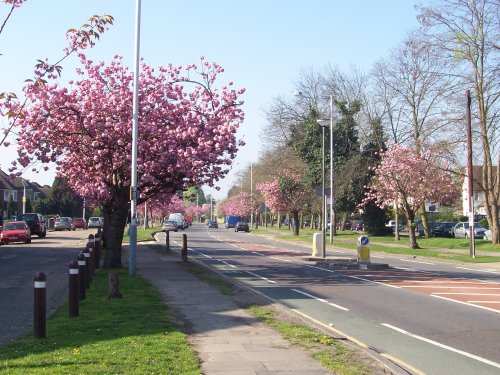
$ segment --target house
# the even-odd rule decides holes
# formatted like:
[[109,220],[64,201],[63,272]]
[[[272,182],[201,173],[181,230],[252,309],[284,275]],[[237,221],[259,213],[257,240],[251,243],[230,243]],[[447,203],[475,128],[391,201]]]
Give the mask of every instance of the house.
[[8,219],[8,202],[12,199],[14,206],[14,210],[13,217],[23,212],[23,198],[25,193],[26,200],[32,202],[43,199],[46,199],[51,189],[51,187],[47,185],[42,186],[38,183],[29,181],[20,177],[13,177],[7,174],[0,169],[0,216],[4,219]]
[[[482,174],[483,166],[481,165],[479,166],[473,166],[473,190],[472,195],[474,211],[474,215],[486,216],[486,211],[484,203],[484,192],[482,186]],[[468,178],[467,174],[464,178],[462,189],[462,201],[463,215],[468,217],[469,211],[469,205],[468,182]],[[497,167],[493,165],[493,174],[496,175],[497,171]]]

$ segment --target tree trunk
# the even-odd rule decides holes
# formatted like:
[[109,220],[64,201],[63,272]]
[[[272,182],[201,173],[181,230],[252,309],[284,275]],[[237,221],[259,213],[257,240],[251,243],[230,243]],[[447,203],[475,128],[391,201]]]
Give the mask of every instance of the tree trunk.
[[293,219],[293,235],[298,236],[299,234],[299,228],[300,224],[299,219],[299,213],[297,210],[293,210],[295,211],[292,211]]
[[413,211],[409,210],[407,212],[409,224],[409,244],[412,249],[419,249],[419,246],[416,239],[415,232],[415,228],[414,224],[415,218],[415,214]]
[[104,268],[117,268],[122,267],[122,244],[123,236],[127,220],[129,208],[129,194],[128,189],[123,189],[119,191],[115,191],[113,197],[108,204],[103,206],[104,218],[104,235],[106,247],[105,256],[103,263]]

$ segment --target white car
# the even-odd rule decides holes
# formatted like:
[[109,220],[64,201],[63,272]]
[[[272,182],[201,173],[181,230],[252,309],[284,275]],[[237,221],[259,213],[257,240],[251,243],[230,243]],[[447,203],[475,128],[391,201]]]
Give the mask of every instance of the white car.
[[101,217],[90,217],[88,221],[88,228],[97,228],[102,227],[102,222],[100,218]]
[[489,229],[485,231],[483,235],[483,239],[486,240],[490,240],[491,242],[492,238],[492,234],[491,229]]
[[[467,222],[460,222],[455,225],[454,232],[454,237],[457,238],[470,238],[470,232],[469,223]],[[485,228],[481,227],[478,223],[474,223],[474,238],[482,239],[486,230]]]

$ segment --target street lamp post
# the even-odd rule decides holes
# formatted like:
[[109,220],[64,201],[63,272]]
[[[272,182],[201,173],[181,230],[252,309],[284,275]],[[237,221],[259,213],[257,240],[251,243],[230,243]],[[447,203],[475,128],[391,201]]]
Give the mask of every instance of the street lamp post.
[[326,229],[328,224],[326,204],[325,183],[325,127],[329,125],[327,125],[327,120],[318,119],[317,122],[321,126],[322,130],[322,187],[321,191],[322,207],[322,213],[323,211],[322,219],[323,223],[322,228],[322,250],[323,258],[327,257],[326,256]]
[[136,273],[136,259],[137,237],[137,214],[136,210],[137,206],[137,159],[138,137],[138,129],[139,105],[138,94],[139,76],[140,34],[141,4],[141,0],[136,0],[136,21],[134,63],[134,84],[133,107],[132,141],[132,154],[131,177],[130,195],[131,195],[130,223],[129,232],[130,239],[129,244],[129,275],[134,276]]
[[329,99],[330,105],[330,119],[321,119],[317,121],[321,126],[325,127],[329,125],[330,135],[330,199],[330,208],[329,215],[331,228],[330,229],[330,243],[333,244],[333,238],[336,228],[336,221],[334,209],[334,164],[333,166],[334,158],[334,129],[333,125],[334,109],[333,95],[330,95]]

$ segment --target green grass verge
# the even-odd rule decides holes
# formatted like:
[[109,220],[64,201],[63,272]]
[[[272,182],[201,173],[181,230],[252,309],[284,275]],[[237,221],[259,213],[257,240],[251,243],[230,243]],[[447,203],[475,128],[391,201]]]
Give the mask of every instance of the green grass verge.
[[[139,227],[137,229],[137,241],[140,242],[145,241],[149,241],[153,240],[153,236],[152,238],[153,233],[162,231],[160,230],[162,229],[158,227],[156,228],[148,228],[146,229]],[[130,238],[127,233],[127,230],[125,230],[123,240],[125,242],[129,242]]]
[[[498,252],[498,256],[486,255],[477,255],[473,260],[469,254],[469,240],[465,239],[445,238],[418,238],[417,241],[421,249],[413,249],[409,248],[409,241],[407,237],[403,237],[397,242],[393,236],[370,236],[370,250],[375,251],[396,254],[400,254],[445,259],[471,263],[483,263],[500,262],[500,245],[492,245],[490,241],[480,240],[475,240],[476,251],[487,251],[495,253]],[[304,243],[312,243],[312,234],[318,232],[310,229],[301,229],[298,236],[294,236],[286,227],[279,230],[275,227],[266,229],[261,227],[251,233],[265,235],[272,235],[276,238],[288,241],[296,241]],[[358,233],[349,231],[339,231],[334,238],[334,246],[348,249],[357,250],[357,245]]]
[[369,374],[369,369],[360,362],[358,356],[346,346],[340,342],[307,326],[283,321],[277,320],[272,309],[255,305],[251,305],[248,310],[255,317],[264,323],[281,333],[283,337],[294,345],[305,349],[311,352],[313,357],[321,363],[325,367],[339,374],[346,375],[360,375]]
[[170,310],[163,302],[160,294],[148,283],[139,277],[130,277],[126,270],[114,270],[119,276],[123,298],[107,300],[107,271],[99,270],[87,294],[87,298],[80,305],[80,316],[69,320],[67,303],[61,307],[47,322],[47,339],[37,339],[30,335],[0,347],[0,374],[167,374],[201,374],[196,354],[188,344],[185,335],[173,324]]

